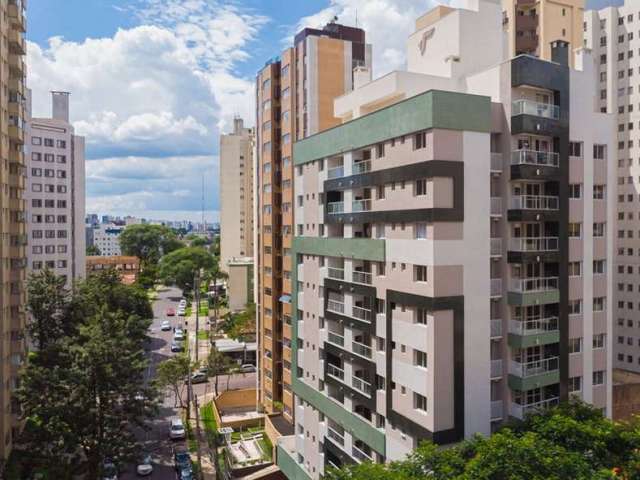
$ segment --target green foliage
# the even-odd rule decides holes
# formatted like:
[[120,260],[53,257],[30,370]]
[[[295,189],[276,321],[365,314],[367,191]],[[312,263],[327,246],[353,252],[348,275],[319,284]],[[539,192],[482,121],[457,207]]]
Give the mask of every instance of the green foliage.
[[209,402],[202,407],[200,413],[208,443],[210,448],[216,448],[218,439],[218,428],[213,409],[213,403]]
[[206,239],[202,237],[196,236],[196,237],[190,240],[190,246],[193,247],[205,247],[208,243]]
[[218,389],[219,375],[227,375],[228,378],[235,370],[238,365],[228,357],[223,354],[213,345],[209,352],[209,355],[207,359],[208,375],[214,377],[214,390],[217,396],[219,391]]
[[156,385],[161,389],[169,387],[174,393],[175,402],[174,407],[185,408],[185,399],[183,395],[184,380],[189,375],[189,359],[187,355],[183,353],[170,358],[164,361],[158,365],[156,377]]
[[50,344],[58,341],[74,330],[74,325],[69,320],[70,294],[66,287],[66,282],[64,278],[55,275],[49,268],[30,275],[27,285],[27,308],[32,317],[27,326],[27,333],[39,350],[44,350]]
[[100,256],[101,254],[101,252],[99,248],[95,245],[88,245],[86,249],[86,255],[89,256]]
[[[326,475],[329,480],[529,480],[600,480],[616,478],[640,479],[640,431],[638,423],[614,423],[607,419],[595,408],[582,403],[570,403],[529,417],[524,421],[502,429],[487,438],[478,436],[448,448],[442,448],[430,443],[424,443],[404,460],[385,465],[366,463],[331,471]],[[619,471],[618,476],[613,475],[614,469]]]
[[124,255],[129,255],[139,257],[143,265],[157,263],[162,256],[182,246],[182,243],[178,241],[174,232],[168,227],[161,225],[139,224],[128,226],[121,234],[119,238],[121,249]]
[[202,269],[209,271],[214,268],[215,264],[214,257],[205,249],[201,247],[185,247],[174,251],[164,256],[160,263],[159,275],[163,282],[168,285],[175,285],[187,293],[193,290],[196,271]]
[[[152,418],[157,409],[157,391],[151,387],[144,387],[144,375],[147,365],[144,350],[150,320],[140,315],[150,309],[145,294],[141,299],[139,290],[119,284],[117,273],[105,272],[78,284],[72,295],[65,294],[64,308],[48,307],[38,312],[41,318],[66,326],[55,330],[47,341],[39,341],[41,348],[31,354],[22,372],[21,383],[16,392],[27,426],[18,441],[30,451],[39,453],[33,460],[48,472],[84,469],[88,478],[97,478],[102,460],[106,455],[124,463],[133,459],[139,447],[133,433],[135,428],[144,428],[146,420]],[[60,278],[44,273],[29,280],[29,289],[41,293],[47,291],[60,292]],[[34,342],[43,335],[35,329],[29,334]]]
[[255,332],[256,326],[256,307],[254,303],[249,303],[245,311],[236,314],[228,313],[221,324],[221,328],[230,338],[237,339],[242,337],[246,333]]

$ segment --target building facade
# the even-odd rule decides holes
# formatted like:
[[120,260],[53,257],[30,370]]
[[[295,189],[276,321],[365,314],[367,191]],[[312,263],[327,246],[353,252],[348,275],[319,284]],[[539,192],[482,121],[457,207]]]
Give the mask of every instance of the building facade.
[[640,219],[639,201],[640,177],[640,86],[633,81],[640,72],[640,11],[636,2],[626,1],[623,6],[606,8],[599,11],[588,11],[585,15],[585,45],[593,51],[595,81],[597,86],[593,94],[599,110],[617,116],[616,128],[617,172],[615,185],[617,206],[615,236],[616,261],[613,281],[615,294],[614,309],[614,367],[640,373],[640,305],[636,296],[640,289],[640,231],[636,228]]
[[119,237],[126,227],[125,226],[110,224],[100,224],[93,229],[93,245],[99,249],[101,256],[122,256],[119,240]]
[[458,9],[439,8],[418,19],[407,45],[408,72],[393,72],[334,100],[335,115],[345,123],[296,142],[293,149],[295,206],[293,247],[292,386],[295,398],[295,434],[279,440],[277,461],[289,478],[320,478],[327,467],[366,461],[385,462],[404,458],[424,439],[447,445],[478,433],[489,434],[505,421],[577,396],[611,414],[611,353],[613,244],[615,211],[615,137],[613,116],[599,112],[591,101],[594,84],[593,60],[588,49],[577,49],[572,63],[569,43],[559,40],[552,42],[550,62],[530,55],[510,56],[502,25],[503,11],[498,1],[480,0]]
[[[583,46],[583,32],[584,0],[502,0],[503,8],[503,26],[507,32],[509,52],[511,56],[526,54],[548,60],[552,59],[551,42],[558,40],[567,42],[571,51]],[[569,63],[573,67],[573,57]]]
[[47,267],[58,275],[65,277],[69,285],[76,279],[83,278],[86,272],[85,260],[86,248],[85,215],[85,148],[84,137],[74,135],[74,127],[69,123],[69,94],[65,92],[52,92],[52,118],[27,118],[27,144],[25,150],[27,165],[27,201],[29,245],[27,258],[29,271],[34,273]]
[[294,207],[292,145],[295,141],[336,125],[340,122],[333,114],[333,99],[353,88],[355,67],[370,68],[371,53],[363,30],[330,23],[320,30],[307,28],[295,35],[293,47],[286,49],[280,56],[268,61],[256,77],[256,114],[257,240],[255,252],[258,329],[261,364],[259,368],[259,403],[269,412],[282,409],[285,419],[293,420],[293,396],[291,386],[292,346],[291,342],[292,322],[293,263],[291,252],[294,226],[293,215]]

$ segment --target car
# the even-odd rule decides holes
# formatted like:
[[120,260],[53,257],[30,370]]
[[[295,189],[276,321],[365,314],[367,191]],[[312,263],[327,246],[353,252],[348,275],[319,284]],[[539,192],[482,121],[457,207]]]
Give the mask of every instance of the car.
[[153,471],[153,466],[151,460],[151,456],[148,454],[143,454],[138,463],[136,470],[138,476],[146,476],[150,475]]
[[179,306],[184,307],[186,307],[187,303],[186,299],[181,299],[179,303]]
[[174,448],[173,455],[174,453],[174,465],[176,472],[180,472],[185,469],[192,469],[191,459],[189,454],[185,447],[181,446]]
[[178,308],[177,313],[178,316],[185,316],[186,314],[186,310],[183,308]]
[[251,364],[242,364],[240,368],[240,372],[245,373],[251,373],[256,372],[256,368],[255,365]]
[[174,308],[173,307],[169,307],[168,309],[167,307],[166,314],[168,316],[175,316],[176,312]]
[[168,321],[166,320],[162,322],[161,326],[161,330],[164,331],[170,331],[172,327],[171,328],[171,323]]
[[101,480],[118,480],[118,471],[116,466],[112,460],[107,458],[103,461],[102,468],[102,473]]
[[194,478],[192,469],[188,468],[190,469],[184,469],[179,472],[178,476],[178,480],[193,480]]
[[176,330],[174,333],[174,341],[176,342],[185,340],[185,337],[183,331],[181,330],[176,329]]
[[197,371],[198,372],[194,372],[191,376],[191,383],[194,384],[207,383],[208,379],[208,378],[207,374],[203,372]]
[[171,345],[171,352],[182,352],[184,349],[183,345],[174,341]]
[[186,433],[184,425],[181,419],[172,419],[171,421],[169,435],[170,439],[183,439],[186,437]]

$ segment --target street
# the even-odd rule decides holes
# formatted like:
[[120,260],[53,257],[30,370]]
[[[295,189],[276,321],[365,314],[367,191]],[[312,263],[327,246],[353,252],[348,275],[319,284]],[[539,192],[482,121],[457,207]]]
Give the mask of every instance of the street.
[[[160,392],[163,400],[158,416],[150,425],[151,429],[146,434],[142,434],[140,439],[145,451],[151,453],[154,469],[153,474],[147,477],[158,480],[176,480],[176,474],[173,466],[172,447],[177,442],[169,440],[168,435],[169,424],[171,419],[176,417],[180,414],[174,407],[174,396],[172,392]],[[156,368],[159,363],[175,355],[170,349],[174,331],[161,331],[160,326],[164,320],[169,320],[173,327],[179,323],[184,324],[184,317],[166,317],[166,311],[168,307],[176,307],[181,297],[181,291],[176,288],[168,288],[160,291],[158,298],[153,304],[154,319],[150,331],[151,342],[148,354],[150,359],[150,364],[146,374],[145,381],[151,381],[155,376]],[[251,388],[255,386],[256,373],[233,375],[229,382],[229,389]],[[199,396],[213,391],[213,381],[193,386],[195,395]],[[126,472],[121,475],[120,480],[129,480],[138,478],[135,472],[135,465],[128,467]],[[227,377],[222,375],[219,379],[219,391],[226,390]],[[190,321],[188,327],[191,332],[195,331],[195,322]],[[206,321],[202,321],[201,327],[206,326]],[[204,360],[203,354],[200,360]]]

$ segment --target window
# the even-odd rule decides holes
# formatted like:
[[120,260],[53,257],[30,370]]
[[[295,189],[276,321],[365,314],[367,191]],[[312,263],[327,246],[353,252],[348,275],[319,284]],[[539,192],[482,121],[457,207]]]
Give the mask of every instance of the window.
[[64,164],[68,163],[67,162],[67,159],[65,155],[58,155],[57,158],[57,163]]
[[42,138],[40,137],[32,137],[32,145],[42,145]]
[[593,374],[593,380],[592,384],[595,386],[599,385],[603,385],[605,382],[605,371],[601,370],[599,371],[594,371]]
[[414,321],[415,323],[423,325],[427,325],[428,319],[428,310],[424,308],[417,308],[415,312]]
[[[65,185],[58,185],[57,188],[57,192],[60,193],[67,193],[67,186]],[[53,187],[52,185],[51,187]]]
[[601,222],[597,222],[599,223],[593,223],[593,236],[596,237],[604,237],[605,235],[605,223]]
[[427,224],[425,223],[416,223],[415,226],[415,235],[414,235],[416,239],[426,239],[427,237]]
[[32,160],[35,161],[41,161],[42,159],[41,153],[33,152],[32,155]]
[[427,195],[427,180],[425,179],[419,179],[415,181],[415,186],[414,195],[417,196],[422,196]]
[[64,140],[57,140],[56,143],[57,148],[66,148],[66,141]]
[[569,276],[577,277],[581,276],[581,262],[577,261],[575,262],[569,262],[568,265]]
[[414,281],[426,282],[427,280],[427,268],[428,267],[424,266],[415,265],[414,268]]
[[65,170],[57,170],[57,178],[63,179],[67,177],[66,172]]
[[419,394],[414,392],[413,396],[414,402],[414,407],[415,409],[423,412],[427,412],[427,398]]
[[286,133],[282,135],[282,144],[285,145],[286,145],[290,143],[290,134],[288,133]]
[[377,195],[377,199],[380,200],[385,199],[385,185],[378,185],[376,188]]
[[605,195],[605,185],[594,185],[593,188],[593,199],[604,199]]
[[421,148],[426,148],[426,132],[421,132],[414,135],[414,142],[413,146],[414,150],[423,149]]
[[570,338],[568,342],[568,350],[570,354],[576,353],[580,353],[581,351],[582,341],[582,337],[577,337],[579,338]]
[[573,392],[577,392],[581,391],[581,378],[582,377],[579,376],[575,377],[570,377],[568,383],[568,388],[570,393]]
[[596,159],[605,159],[606,157],[606,145],[600,145],[594,144],[593,149],[593,158]]
[[581,236],[581,224],[579,223],[569,223],[568,228],[568,236],[571,238],[580,238]]
[[47,147],[53,147],[54,145],[54,140],[50,138],[45,138],[44,141],[44,145]]
[[596,274],[602,274],[606,273],[606,261],[604,260],[594,260],[593,263],[593,273]]
[[53,154],[45,154],[44,157],[44,161],[48,163],[54,163],[54,158],[55,158]]
[[569,142],[569,156],[580,157],[582,157],[582,143],[580,142]]
[[282,91],[282,99],[287,99],[290,95],[290,88],[288,87]]
[[32,168],[31,171],[31,175],[34,177],[41,177],[42,175],[42,169],[40,168]]
[[427,353],[423,352],[419,350],[414,350],[414,365],[425,368],[427,368]]
[[606,342],[606,335],[605,333],[601,333],[593,336],[593,348],[596,349],[600,349],[605,348]]
[[570,300],[568,303],[568,314],[570,315],[581,314],[582,312],[582,301],[580,300]]
[[569,198],[576,199],[580,199],[581,197],[581,184],[570,184],[569,187]]
[[377,158],[381,158],[384,157],[385,151],[385,147],[384,143],[378,143],[376,146],[376,156]]
[[600,312],[605,310],[606,302],[606,297],[597,297],[593,298],[593,311],[596,312]]

